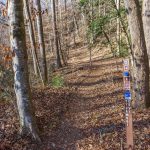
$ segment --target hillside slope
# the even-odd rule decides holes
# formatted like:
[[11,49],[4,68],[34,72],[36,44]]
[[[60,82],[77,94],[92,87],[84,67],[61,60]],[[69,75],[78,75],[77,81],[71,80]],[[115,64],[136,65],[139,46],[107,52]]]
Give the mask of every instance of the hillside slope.
[[[122,69],[122,59],[117,59],[110,56],[108,50],[99,51],[93,50],[93,63],[90,68],[89,65],[88,51],[86,47],[83,48],[72,50],[70,54],[69,66],[57,72],[63,74],[65,80],[66,86],[58,89],[48,87],[43,89],[34,89],[33,93],[33,97],[36,110],[36,114],[41,133],[43,144],[37,144],[26,137],[21,138],[17,132],[18,126],[17,118],[14,117],[15,112],[13,106],[10,106],[8,102],[1,104],[1,110],[0,115],[4,123],[0,123],[0,150],[8,149],[19,150],[117,150],[121,149],[121,145],[125,147],[125,118],[124,114],[125,110],[125,103],[123,98]],[[135,150],[146,150],[150,149],[150,111],[141,108],[139,111],[133,110],[134,130],[134,134]]]

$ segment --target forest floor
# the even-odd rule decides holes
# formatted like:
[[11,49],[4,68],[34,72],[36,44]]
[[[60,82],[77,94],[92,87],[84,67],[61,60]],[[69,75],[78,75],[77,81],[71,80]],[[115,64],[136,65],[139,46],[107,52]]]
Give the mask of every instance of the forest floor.
[[[93,59],[91,68],[89,65],[88,49],[84,47],[74,51],[73,49],[70,53],[70,58],[68,67],[63,68],[57,72],[64,76],[65,83],[65,87],[57,88],[52,88],[48,87],[44,88],[35,88],[33,91],[33,100],[35,106],[38,125],[40,129],[42,144],[38,144],[31,140],[27,137],[21,138],[18,133],[19,124],[14,107],[10,102],[6,102],[0,103],[0,150],[121,150],[121,146],[125,147],[126,140],[125,135],[125,103],[123,98],[122,67],[122,58],[118,59],[110,57],[107,51],[93,53]],[[133,110],[134,140],[135,150],[150,150],[150,110],[147,110],[141,107],[137,110]]]

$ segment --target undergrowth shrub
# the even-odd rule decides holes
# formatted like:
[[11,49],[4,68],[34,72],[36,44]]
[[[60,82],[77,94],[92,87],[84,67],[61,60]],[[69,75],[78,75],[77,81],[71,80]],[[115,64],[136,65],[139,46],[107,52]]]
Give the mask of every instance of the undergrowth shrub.
[[63,87],[64,85],[64,80],[62,76],[60,75],[56,75],[52,77],[52,79],[51,83],[52,87],[59,88],[59,87]]

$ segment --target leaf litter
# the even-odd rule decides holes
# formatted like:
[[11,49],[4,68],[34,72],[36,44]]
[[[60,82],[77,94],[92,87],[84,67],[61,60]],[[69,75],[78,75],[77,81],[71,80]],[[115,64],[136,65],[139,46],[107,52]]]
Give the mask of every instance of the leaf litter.
[[[122,59],[115,58],[103,59],[102,56],[96,55],[99,56],[94,58],[92,67],[88,67],[88,62],[74,58],[70,60],[76,60],[76,62],[70,61],[69,67],[59,71],[59,72],[63,74],[67,87],[54,88],[48,87],[44,88],[34,88],[32,92],[38,126],[40,130],[40,135],[42,140],[42,144],[38,144],[28,137],[21,137],[19,133],[19,121],[17,117],[17,112],[14,107],[10,102],[0,102],[0,150],[118,150],[122,147],[126,147],[125,118],[125,103],[123,98],[122,67]],[[135,150],[150,150],[150,110],[147,110],[141,107],[139,110],[133,109],[134,140]],[[80,53],[78,50],[76,53]]]

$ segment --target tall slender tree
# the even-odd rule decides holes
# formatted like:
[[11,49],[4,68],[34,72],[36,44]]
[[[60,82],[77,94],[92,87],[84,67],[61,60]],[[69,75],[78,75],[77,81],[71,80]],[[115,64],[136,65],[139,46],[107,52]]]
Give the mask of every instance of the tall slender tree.
[[149,64],[146,46],[145,40],[141,14],[140,5],[138,0],[124,0],[126,9],[127,11],[129,27],[130,27],[130,31],[132,44],[132,48],[133,66],[133,71],[134,89],[136,101],[138,103],[142,100],[146,101],[145,102],[146,107],[150,107],[150,103],[149,84]]
[[57,68],[61,68],[62,67],[60,55],[59,44],[59,36],[58,38],[59,35],[57,25],[56,13],[56,9],[55,0],[52,0],[53,6],[53,20],[54,26],[53,24],[54,28],[54,36],[55,40],[56,54],[56,58]]
[[[121,55],[120,54],[120,23],[119,14],[117,17],[117,56]],[[115,0],[116,7],[118,14],[120,11],[120,0]]]
[[32,134],[32,135],[36,140],[40,140],[39,136],[38,135],[38,131],[37,126],[35,121],[35,117],[32,105],[31,98],[31,93],[29,81],[29,76],[27,60],[28,59],[27,55],[26,46],[25,29],[23,11],[23,0],[12,0],[10,1],[9,2],[9,9],[8,13],[10,20],[9,25],[10,23],[10,37],[12,52],[16,55],[13,57],[13,61],[14,81],[14,85],[17,101],[18,110],[20,119],[21,130],[22,134]]
[[37,63],[36,58],[37,60],[36,45],[35,38],[33,26],[30,13],[29,6],[29,1],[28,0],[24,0],[24,7],[27,23],[28,21],[28,27],[30,40],[31,44],[32,51],[33,61],[34,69],[36,76],[38,74],[38,70]]
[[75,10],[74,6],[75,7],[74,1],[72,0],[71,1],[71,7],[73,15],[74,26],[75,28],[74,33],[76,30],[77,33],[78,38],[79,36],[79,28],[76,16]]
[[41,5],[40,0],[35,0],[35,5],[37,13],[36,12],[37,23],[38,35],[40,48],[41,60],[41,67],[42,73],[44,84],[47,84],[48,79],[47,74],[47,66],[46,57],[45,44],[44,40],[43,27],[42,16]]
[[147,49],[148,54],[149,58],[149,63],[150,61],[150,0],[144,0],[143,3],[143,24],[145,36],[145,38]]
[[28,27],[30,40],[31,44],[32,52],[33,60],[34,68],[36,75],[37,75],[39,71],[40,77],[41,79],[44,84],[43,78],[41,72],[40,65],[38,59],[36,46],[36,42],[34,28],[33,23],[31,17],[29,5],[29,0],[24,0],[24,6],[26,17],[26,19],[28,23]]

